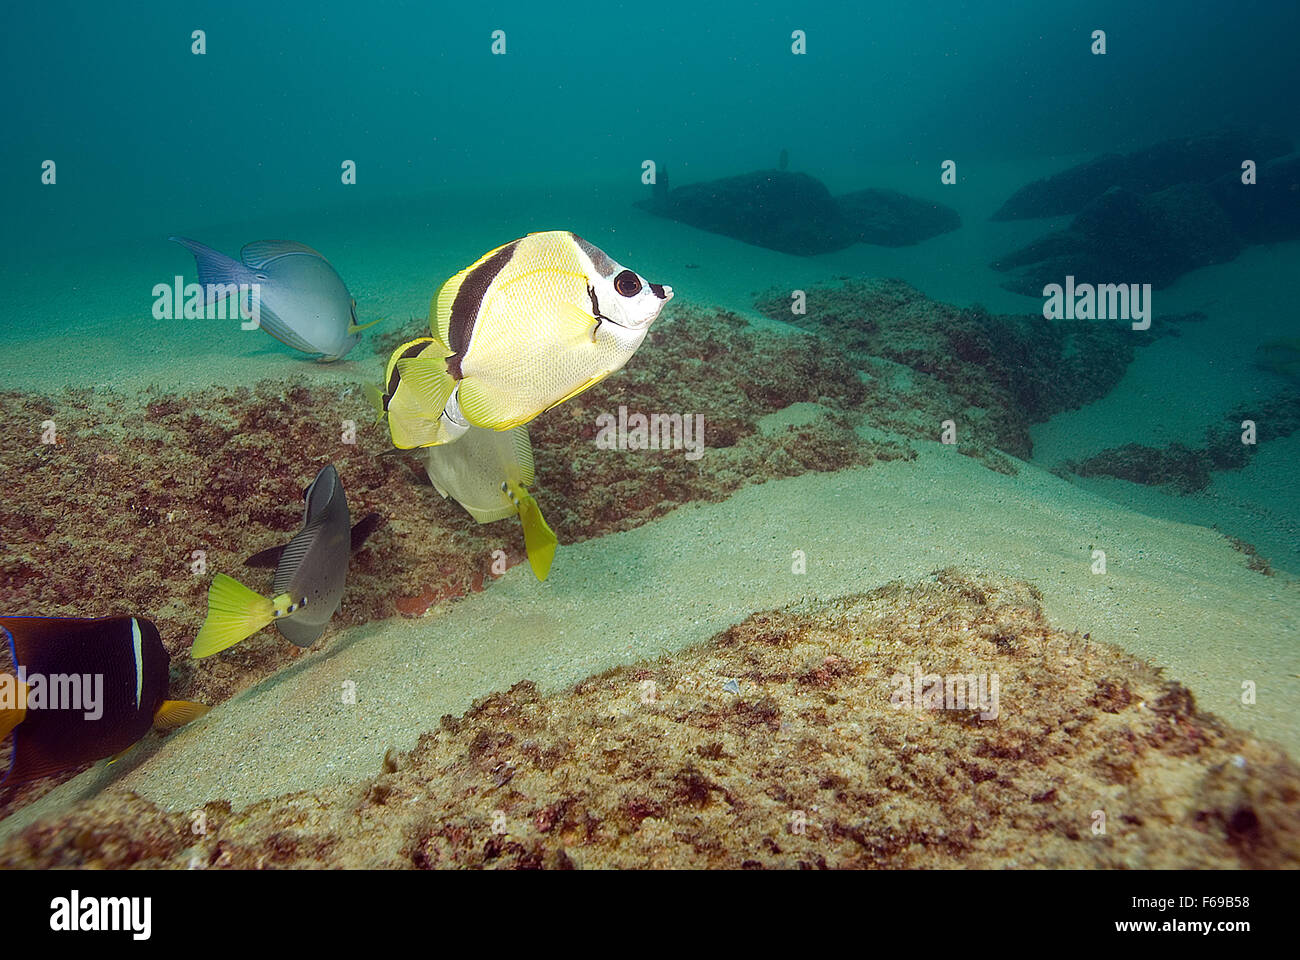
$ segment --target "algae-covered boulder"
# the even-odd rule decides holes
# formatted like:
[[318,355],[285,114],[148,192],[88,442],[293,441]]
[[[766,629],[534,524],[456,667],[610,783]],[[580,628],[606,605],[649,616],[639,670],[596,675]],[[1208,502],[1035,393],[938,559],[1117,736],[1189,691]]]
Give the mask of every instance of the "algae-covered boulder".
[[1002,285],[1008,290],[1040,297],[1046,284],[1063,282],[1066,276],[1074,276],[1077,283],[1149,283],[1158,288],[1167,286],[1188,270],[1236,258],[1243,246],[1230,218],[1204,184],[1184,183],[1147,195],[1115,187],[1080,211],[1068,228],[1044,236],[992,262],[993,269],[1016,274]]
[[1293,239],[1300,236],[1300,153],[1292,153],[1259,164],[1256,171],[1256,183],[1243,184],[1240,170],[1229,173],[1210,184],[1210,192],[1227,213],[1238,233],[1246,243],[1262,243]]
[[815,255],[845,248],[858,239],[825,185],[807,174],[769,169],[660,191],[655,196],[639,205],[658,215],[759,246],[797,255]]
[[1260,165],[1295,149],[1287,138],[1265,134],[1226,131],[1200,136],[1171,139],[1126,155],[1110,154],[1099,157],[1046,178],[1031,182],[1014,193],[993,216],[994,221],[1056,216],[1079,212],[1113,187],[1137,193],[1150,193],[1181,183],[1210,183],[1222,177],[1238,175],[1243,160],[1251,159]]
[[857,191],[837,198],[843,216],[858,232],[858,239],[863,243],[886,246],[903,246],[914,245],[932,237],[958,229],[961,225],[961,218],[955,210],[937,202],[918,199],[893,190],[872,188]]
[[835,198],[819,180],[807,174],[770,169],[674,188],[659,183],[650,199],[637,204],[655,214],[751,244],[797,255],[817,255],[842,249],[858,242],[890,246],[911,245],[961,226],[957,212],[943,205],[914,198],[892,190],[866,189]]

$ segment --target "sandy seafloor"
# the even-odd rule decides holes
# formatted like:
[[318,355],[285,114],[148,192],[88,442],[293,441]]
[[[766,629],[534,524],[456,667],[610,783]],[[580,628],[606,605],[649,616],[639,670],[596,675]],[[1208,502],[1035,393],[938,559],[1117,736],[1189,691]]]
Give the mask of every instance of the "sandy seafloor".
[[[1131,441],[1196,443],[1228,406],[1275,393],[1286,382],[1250,366],[1256,344],[1296,333],[1288,282],[1300,264],[1300,243],[1248,248],[1235,262],[1196,271],[1155,295],[1155,316],[1200,309],[1209,319],[1141,349],[1121,384],[1107,397],[1035,428],[1035,461],[1010,478],[935,444],[914,460],[767,482],[717,504],[687,506],[635,530],[561,548],[549,581],[540,585],[520,566],[484,591],[416,620],[391,620],[332,635],[316,651],[162,742],[152,738],[113,768],[96,767],[0,823],[0,838],[111,780],[172,810],[224,797],[235,804],[374,774],[387,748],[407,749],[444,714],[462,712],[473,698],[529,677],[549,692],[605,669],[704,640],[748,614],[805,597],[830,598],[953,565],[1029,579],[1041,589],[1051,622],[1147,656],[1192,689],[1202,707],[1300,754],[1300,484],[1295,467],[1300,435],[1270,443],[1241,472],[1217,474],[1209,489],[1188,497],[1108,479],[1068,482],[1046,472],[1057,463]],[[880,185],[940,199],[962,213],[963,229],[913,248],[861,247],[810,260],[782,255],[649,216],[630,206],[643,190],[636,183],[380,203],[368,210],[244,220],[216,230],[177,223],[174,230],[231,253],[252,239],[302,239],[326,254],[349,282],[361,319],[424,315],[437,284],[489,248],[530,230],[573,228],[650,279],[671,284],[685,302],[727,308],[773,328],[753,310],[753,293],[776,286],[798,289],[844,276],[899,277],[934,299],[1035,314],[1042,302],[1003,291],[987,262],[1062,222],[991,223],[987,216],[1017,185],[1076,161],[1060,157],[1029,168],[964,169],[979,189],[920,187],[912,169],[884,169],[830,185],[837,191]],[[193,259],[162,236],[8,271],[0,332],[4,388],[46,391],[100,383],[128,392],[153,385],[176,391],[296,374],[351,383],[378,377],[378,362],[363,343],[345,362],[324,366],[304,361],[260,332],[244,333],[215,321],[152,321],[150,289],[179,272],[193,279]],[[1254,544],[1279,573],[1271,578],[1250,570],[1215,527]],[[1090,572],[1093,546],[1107,551],[1108,574]],[[790,573],[790,554],[807,553],[808,574]],[[1257,703],[1241,704],[1242,680],[1258,684]],[[343,682],[356,682],[357,704],[342,703]]]

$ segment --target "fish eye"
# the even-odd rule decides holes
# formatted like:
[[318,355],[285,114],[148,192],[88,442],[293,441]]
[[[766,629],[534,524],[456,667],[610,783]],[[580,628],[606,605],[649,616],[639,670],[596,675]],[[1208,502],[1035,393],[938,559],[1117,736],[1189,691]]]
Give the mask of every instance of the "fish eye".
[[624,269],[614,280],[614,286],[617,293],[626,298],[633,297],[641,291],[641,280],[633,271]]

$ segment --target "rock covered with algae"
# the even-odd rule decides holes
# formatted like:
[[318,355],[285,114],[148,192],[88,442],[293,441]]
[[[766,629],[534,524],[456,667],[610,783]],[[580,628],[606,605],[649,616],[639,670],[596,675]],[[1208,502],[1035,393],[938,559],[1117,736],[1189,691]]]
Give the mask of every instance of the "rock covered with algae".
[[[864,594],[756,614],[696,647],[590,678],[564,693],[544,697],[527,681],[479,701],[461,717],[446,717],[407,754],[389,753],[377,774],[359,784],[275,798],[235,812],[223,801],[174,815],[113,788],[55,820],[35,823],[0,847],[0,867],[637,867],[824,868],[908,867],[1263,868],[1300,865],[1300,771],[1284,752],[1199,711],[1191,692],[1121,650],[1047,624],[1032,585],[947,570],[909,586],[895,582]],[[999,677],[996,712],[970,702],[925,706],[898,696],[900,678],[918,671],[929,675]]]

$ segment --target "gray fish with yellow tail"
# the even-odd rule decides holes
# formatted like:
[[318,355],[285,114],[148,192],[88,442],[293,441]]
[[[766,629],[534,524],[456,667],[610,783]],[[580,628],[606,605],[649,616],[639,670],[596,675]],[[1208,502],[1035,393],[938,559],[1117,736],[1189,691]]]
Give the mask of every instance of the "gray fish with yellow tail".
[[[411,407],[435,418],[444,413],[453,426],[510,430],[589,388],[622,367],[642,343],[653,321],[673,294],[671,287],[649,282],[571,231],[533,233],[493,250],[446,282],[433,300],[430,313],[431,343],[416,357],[395,357],[392,362],[412,395]],[[395,445],[403,446],[401,429],[389,406],[389,421]],[[449,431],[433,431],[433,438],[420,446],[454,441]]]
[[245,561],[248,566],[276,566],[271,599],[262,596],[229,576],[217,573],[209,589],[208,614],[193,643],[192,657],[203,658],[235,645],[274,621],[281,634],[298,646],[307,647],[318,639],[341,603],[351,553],[359,549],[378,522],[378,515],[370,514],[352,529],[345,492],[334,466],[328,463],[305,490],[304,527],[284,546],[263,551]]
[[262,328],[289,347],[316,356],[322,362],[336,361],[346,355],[358,341],[360,331],[381,321],[357,325],[356,304],[340,276],[322,255],[304,244],[288,241],[260,241],[243,246],[239,262],[201,243],[181,237],[169,237],[195,255],[200,285],[204,285],[208,304],[235,293],[241,285],[247,288],[255,285],[258,292],[256,318]]
[[170,658],[153,623],[140,617],[123,616],[97,619],[27,617],[0,617],[0,642],[5,644],[17,675],[0,671],[0,741],[12,731],[13,747],[8,770],[0,782],[19,783],[43,777],[99,759],[119,756],[153,729],[166,730],[193,721],[210,709],[203,704],[167,699],[170,676]]
[[516,515],[521,519],[530,567],[540,582],[547,578],[558,542],[529,491],[534,481],[534,461],[527,425],[522,425],[504,432],[471,426],[456,442],[423,448],[420,453],[430,480],[441,495],[455,499],[479,523],[486,523]]

